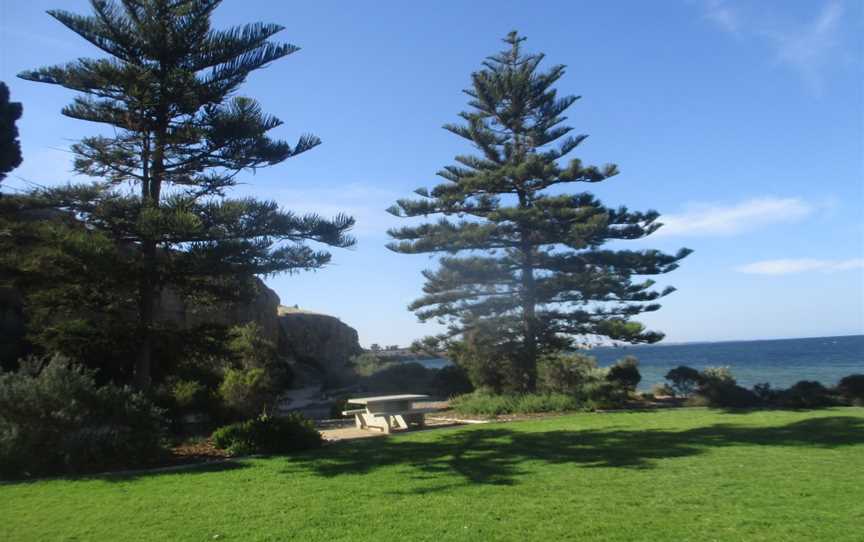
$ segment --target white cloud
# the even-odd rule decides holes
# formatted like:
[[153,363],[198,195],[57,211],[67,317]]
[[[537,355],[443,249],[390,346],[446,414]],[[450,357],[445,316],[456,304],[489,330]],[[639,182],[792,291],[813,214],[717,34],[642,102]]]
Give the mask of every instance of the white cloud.
[[764,197],[745,201],[734,205],[694,205],[686,212],[679,214],[669,214],[661,216],[660,221],[665,225],[657,231],[656,236],[723,236],[734,235],[772,224],[794,222],[812,214],[815,208],[798,198]]
[[710,0],[705,3],[705,12],[704,17],[717,25],[722,29],[729,32],[734,33],[738,32],[740,23],[738,13],[723,0]]
[[819,95],[823,89],[826,69],[842,55],[837,55],[842,45],[840,26],[844,9],[841,3],[836,0],[827,1],[813,19],[805,21],[782,20],[784,13],[749,10],[745,12],[741,7],[725,0],[706,0],[703,4],[703,17],[710,21],[720,29],[737,37],[748,37],[764,41],[773,51],[776,62],[789,68],[797,73],[810,91]]
[[788,31],[778,31],[765,33],[773,42],[776,48],[777,60],[797,71],[811,90],[817,93],[821,92],[824,85],[823,69],[833,59],[835,51],[839,45],[838,28],[843,11],[842,5],[835,1],[827,3],[816,19],[801,28]]
[[812,271],[835,272],[856,269],[864,269],[864,258],[852,258],[854,259],[838,260],[800,259],[786,259],[766,260],[752,263],[737,267],[735,270],[743,273],[769,275],[779,275]]

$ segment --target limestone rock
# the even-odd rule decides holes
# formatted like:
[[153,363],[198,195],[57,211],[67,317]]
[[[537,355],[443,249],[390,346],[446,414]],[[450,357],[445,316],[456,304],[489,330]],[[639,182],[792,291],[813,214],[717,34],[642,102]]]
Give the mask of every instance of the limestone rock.
[[280,353],[293,359],[298,362],[316,366],[327,375],[336,375],[347,372],[351,357],[362,353],[356,330],[341,321],[337,317],[305,310],[280,306],[278,312],[280,332],[279,349]]

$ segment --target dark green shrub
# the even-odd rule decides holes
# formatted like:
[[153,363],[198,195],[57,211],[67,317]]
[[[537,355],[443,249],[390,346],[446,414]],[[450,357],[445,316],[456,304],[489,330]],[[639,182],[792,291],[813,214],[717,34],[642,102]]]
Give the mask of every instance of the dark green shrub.
[[288,415],[277,417],[264,414],[249,420],[232,424],[218,429],[213,433],[212,438],[215,446],[234,455],[261,454],[277,454],[316,448],[322,445],[321,435],[315,428],[312,422],[297,412]]
[[633,356],[627,356],[617,361],[608,369],[606,380],[617,384],[630,392],[634,392],[641,380],[641,375],[638,368],[639,363],[637,358]]
[[618,382],[603,380],[585,387],[585,398],[598,408],[610,409],[611,408],[619,408],[625,405],[630,397],[630,389],[624,387]]
[[276,394],[269,376],[264,368],[253,368],[251,369],[230,369],[226,371],[224,379],[219,388],[219,394],[226,407],[240,417],[250,417],[272,408]]
[[838,384],[837,390],[842,397],[855,405],[864,406],[864,374],[852,374],[841,379]]
[[834,401],[830,394],[829,390],[820,383],[816,381],[800,381],[789,388],[780,392],[778,399],[782,407],[791,408],[816,408],[834,405]]
[[685,397],[691,395],[696,389],[702,381],[702,374],[697,370],[687,366],[679,366],[669,371],[664,378],[671,383],[671,387],[675,395],[681,397]]
[[769,383],[761,383],[754,385],[753,392],[760,402],[767,404],[772,404],[778,399],[778,390],[773,389]]
[[699,384],[694,399],[689,404],[694,405],[696,404],[722,408],[751,408],[761,405],[760,398],[752,391],[737,385],[729,367],[706,367],[699,375]]
[[0,375],[0,478],[18,478],[56,474],[70,474],[141,466],[157,460],[163,452],[163,428],[160,410],[144,397],[128,389],[109,385],[97,386],[93,371],[72,364],[65,358],[56,356],[47,361],[33,358],[22,361],[19,371]]
[[454,365],[449,365],[437,370],[434,380],[435,393],[440,396],[447,397],[469,393],[475,390],[471,382],[466,371],[461,367]]
[[758,396],[752,391],[737,385],[734,381],[726,380],[714,380],[703,383],[699,388],[695,395],[696,401],[688,403],[695,406],[704,404],[707,406],[723,408],[751,408],[760,405],[761,402]]

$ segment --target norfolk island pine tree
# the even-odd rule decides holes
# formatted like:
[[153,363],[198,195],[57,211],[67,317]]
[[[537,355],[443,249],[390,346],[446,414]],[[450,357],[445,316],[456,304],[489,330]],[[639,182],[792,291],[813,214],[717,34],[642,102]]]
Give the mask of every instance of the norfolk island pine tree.
[[352,247],[354,240],[347,233],[355,221],[344,214],[328,220],[313,214],[301,216],[280,209],[275,202],[225,197],[240,172],[273,165],[318,146],[319,138],[305,134],[293,145],[266,135],[283,122],[263,112],[255,100],[235,94],[250,73],[298,50],[296,46],[269,40],[283,29],[280,25],[257,23],[221,30],[211,29],[210,19],[220,0],[91,0],[93,14],[84,16],[57,9],[48,14],[108,55],[100,59],[84,59],[18,74],[24,79],[63,86],[81,93],[61,112],[68,117],[109,125],[113,130],[110,136],[85,137],[72,146],[75,171],[97,181],[36,191],[31,195],[42,205],[72,213],[95,235],[132,249],[116,256],[108,273],[118,290],[114,300],[124,314],[131,314],[135,346],[134,381],[139,388],[150,387],[153,346],[161,330],[155,319],[155,302],[167,284],[186,292],[205,292],[220,300],[249,291],[252,276],[321,268],[331,260],[328,251],[309,247],[308,241],[336,247]]
[[423,321],[434,319],[447,324],[447,333],[426,339],[419,347],[439,350],[450,341],[493,330],[495,341],[513,348],[522,390],[534,390],[538,358],[572,346],[574,338],[601,337],[627,343],[653,343],[662,339],[663,333],[648,330],[631,317],[661,308],[656,300],[673,292],[675,288],[653,289],[655,281],[637,277],[671,272],[692,251],[683,248],[673,255],[654,250],[614,250],[601,248],[610,241],[642,239],[661,227],[658,213],[606,207],[588,192],[551,194],[547,189],[573,183],[599,183],[619,173],[615,164],[599,168],[571,158],[564,166],[558,164],[588,137],[571,135],[564,113],[579,97],[559,97],[553,86],[564,74],[566,68],[559,64],[544,72],[538,68],[545,55],[522,52],[523,37],[512,31],[504,40],[508,48],[484,61],[482,69],[472,74],[472,87],[464,91],[469,97],[469,110],[461,113],[462,123],[445,125],[445,129],[471,142],[479,154],[455,156],[455,163],[437,173],[445,181],[431,189],[418,188],[419,199],[401,199],[387,211],[399,217],[439,216],[439,221],[391,229],[389,249],[405,254],[440,253],[439,268],[425,271],[424,295],[408,306]]

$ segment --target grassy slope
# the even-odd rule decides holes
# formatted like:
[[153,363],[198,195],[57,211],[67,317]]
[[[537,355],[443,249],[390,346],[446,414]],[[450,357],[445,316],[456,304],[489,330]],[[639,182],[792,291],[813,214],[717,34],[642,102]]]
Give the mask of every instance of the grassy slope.
[[0,485],[0,540],[214,540],[323,540],[578,540],[831,540],[863,540],[864,506],[864,408],[839,408],[821,411],[729,413],[699,409],[636,413],[579,414],[538,421],[483,425],[336,444],[314,455],[248,460],[231,466],[175,473]]

